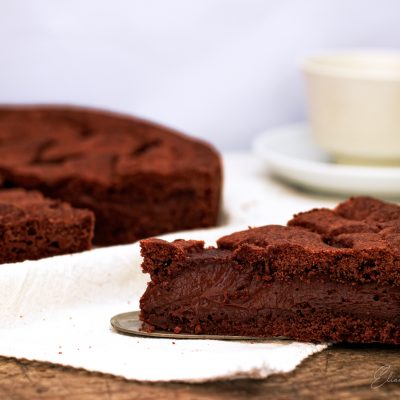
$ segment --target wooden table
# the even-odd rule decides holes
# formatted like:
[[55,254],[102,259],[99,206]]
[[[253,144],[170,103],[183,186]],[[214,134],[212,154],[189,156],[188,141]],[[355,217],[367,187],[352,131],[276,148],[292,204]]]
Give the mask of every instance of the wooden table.
[[[0,357],[0,400],[17,399],[66,399],[71,400],[116,399],[120,400],[131,399],[149,399],[154,398],[159,400],[170,399],[176,400],[203,399],[287,399],[400,399],[400,347],[380,346],[342,346],[337,345],[308,358],[300,367],[290,374],[272,376],[264,380],[241,380],[201,384],[152,384],[128,381],[120,378],[44,363],[24,361]],[[382,378],[375,381],[376,388],[370,388],[374,381],[374,375],[382,372]]]

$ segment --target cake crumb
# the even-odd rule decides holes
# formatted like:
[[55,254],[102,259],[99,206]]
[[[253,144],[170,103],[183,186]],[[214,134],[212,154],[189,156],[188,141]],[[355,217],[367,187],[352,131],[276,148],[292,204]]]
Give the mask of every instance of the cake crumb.
[[177,334],[179,334],[182,330],[182,328],[178,326],[177,325],[174,329],[174,333]]

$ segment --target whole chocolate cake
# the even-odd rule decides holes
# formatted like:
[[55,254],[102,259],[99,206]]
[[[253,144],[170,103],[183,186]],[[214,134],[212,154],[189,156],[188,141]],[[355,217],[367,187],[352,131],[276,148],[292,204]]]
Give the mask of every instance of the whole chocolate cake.
[[400,344],[400,206],[365,197],[357,197],[340,204],[334,209],[316,209],[296,215],[286,226],[270,225],[231,234],[218,240],[218,247],[204,248],[204,242],[178,240],[171,243],[157,239],[142,240],[143,271],[150,274],[151,279],[140,303],[144,330],[160,329],[178,332],[272,337],[281,336],[303,341],[374,342]]
[[39,106],[41,107],[0,107],[0,176],[3,187],[17,187],[37,190],[49,197],[65,201],[76,207],[88,208],[95,213],[96,221],[94,243],[102,245],[107,245],[132,242],[138,239],[172,231],[216,225],[219,207],[221,187],[221,169],[219,156],[213,148],[198,140],[192,139],[158,125],[131,117],[80,108]]

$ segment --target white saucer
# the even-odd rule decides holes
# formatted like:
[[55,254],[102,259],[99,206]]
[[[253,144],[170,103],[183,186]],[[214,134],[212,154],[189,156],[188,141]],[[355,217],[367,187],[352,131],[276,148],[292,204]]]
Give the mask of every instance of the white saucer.
[[299,186],[315,191],[332,193],[344,195],[377,195],[389,197],[400,196],[400,167],[370,167],[346,165],[333,163],[327,154],[313,143],[309,129],[305,123],[284,126],[267,131],[257,136],[253,143],[253,151],[262,158],[268,166],[270,171],[275,175]]

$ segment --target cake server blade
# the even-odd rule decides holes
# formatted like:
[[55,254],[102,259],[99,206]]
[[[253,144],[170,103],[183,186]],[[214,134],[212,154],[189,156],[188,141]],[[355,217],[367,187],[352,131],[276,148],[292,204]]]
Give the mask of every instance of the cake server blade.
[[226,340],[253,340],[262,341],[269,340],[280,341],[289,343],[288,339],[281,337],[259,337],[245,336],[223,335],[194,334],[180,333],[178,334],[166,331],[158,330],[151,332],[141,331],[142,322],[139,318],[140,311],[134,311],[115,315],[110,321],[112,326],[118,333],[135,336],[139,336],[159,338],[180,339],[191,339]]

